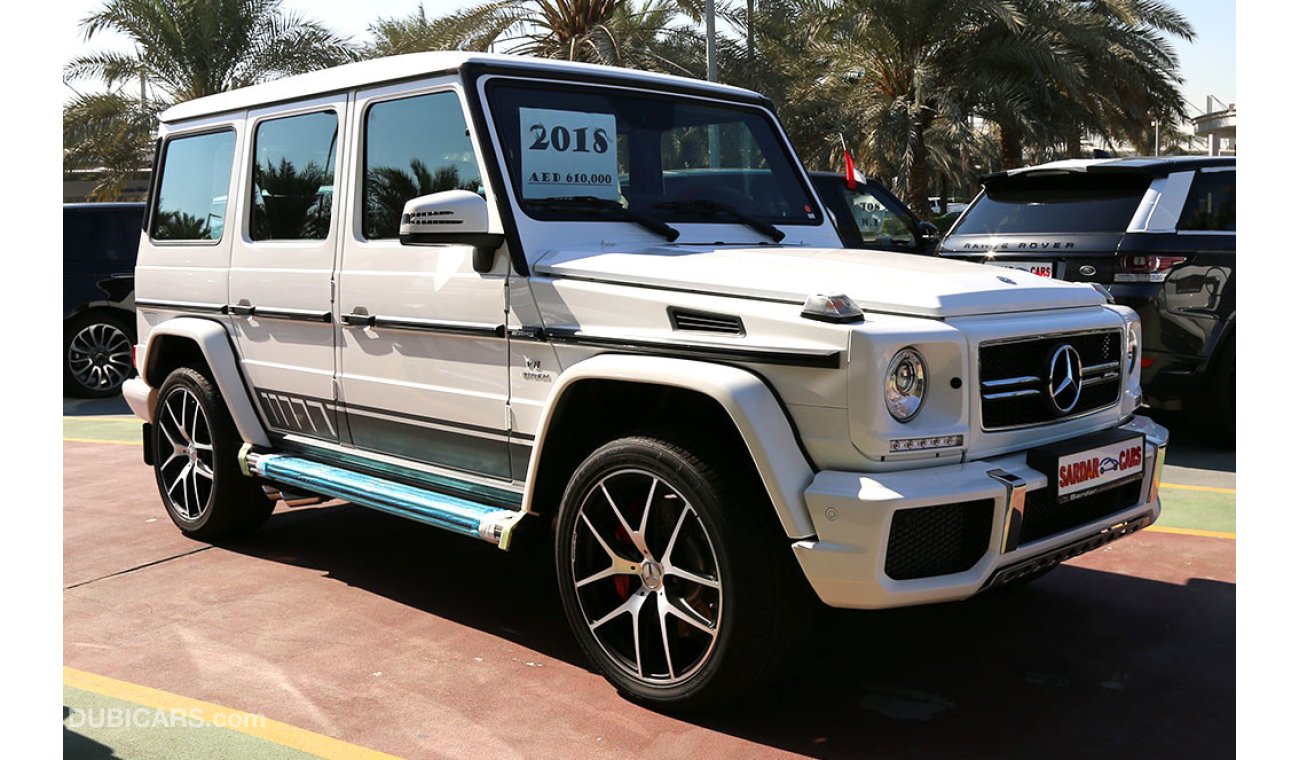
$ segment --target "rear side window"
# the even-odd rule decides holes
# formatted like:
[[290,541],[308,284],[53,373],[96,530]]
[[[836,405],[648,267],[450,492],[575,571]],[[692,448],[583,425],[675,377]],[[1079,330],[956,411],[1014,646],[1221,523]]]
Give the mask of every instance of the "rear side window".
[[1203,231],[1235,231],[1235,171],[1218,171],[1214,172],[1200,172],[1194,180],[1178,226],[1178,230]]
[[397,238],[401,213],[407,201],[420,196],[453,189],[480,191],[480,173],[459,100],[455,93],[443,92],[374,104],[366,116],[363,235],[368,239]]
[[323,240],[328,236],[332,211],[335,157],[339,120],[334,112],[321,112],[266,121],[257,126],[254,141],[254,158],[251,206],[250,236],[252,240]]
[[1141,175],[1086,175],[1073,173],[1065,175],[1015,177],[989,184],[984,195],[975,202],[951,233],[957,235],[1123,232],[1128,226],[1149,184],[1148,178]]
[[218,241],[223,233],[234,151],[235,135],[233,130],[169,139],[164,147],[161,178],[152,218],[152,239],[160,241]]

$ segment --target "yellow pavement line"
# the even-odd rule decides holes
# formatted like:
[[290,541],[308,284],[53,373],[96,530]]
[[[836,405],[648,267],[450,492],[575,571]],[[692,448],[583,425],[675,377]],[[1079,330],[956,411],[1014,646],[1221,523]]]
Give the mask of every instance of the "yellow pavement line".
[[1147,528],[1146,530],[1156,532],[1205,537],[1236,540],[1236,534],[1231,532],[1225,532],[1183,528],[1161,526],[1158,525]]
[[186,715],[282,746],[327,758],[344,758],[364,760],[394,759],[394,756],[373,750],[256,715],[155,689],[90,673],[65,666],[63,682],[67,686],[163,711],[181,711]]
[[1163,482],[1159,485],[1161,489],[1169,489],[1231,494],[1235,495],[1236,491],[1235,488],[1216,487],[1192,485],[1186,485]]
[[135,446],[141,446],[140,441],[128,441],[100,439],[69,437],[64,437],[63,442],[90,443]]

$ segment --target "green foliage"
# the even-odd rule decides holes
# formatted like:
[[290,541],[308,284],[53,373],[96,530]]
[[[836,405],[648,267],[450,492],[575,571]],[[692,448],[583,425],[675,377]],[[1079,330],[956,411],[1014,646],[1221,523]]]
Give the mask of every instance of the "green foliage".
[[144,77],[171,102],[179,102],[286,76],[336,65],[356,58],[353,45],[319,23],[282,9],[282,0],[109,0],[80,24],[87,42],[102,32],[116,32],[130,39],[137,49],[132,53],[102,51],[76,57],[65,66],[66,79],[99,79],[111,86]]
[[131,178],[132,174],[149,165],[156,105],[143,107],[139,102],[114,93],[78,95],[65,106],[63,119],[64,153],[64,170],[90,170],[95,181],[91,196],[98,200],[109,201],[119,199],[123,187]]

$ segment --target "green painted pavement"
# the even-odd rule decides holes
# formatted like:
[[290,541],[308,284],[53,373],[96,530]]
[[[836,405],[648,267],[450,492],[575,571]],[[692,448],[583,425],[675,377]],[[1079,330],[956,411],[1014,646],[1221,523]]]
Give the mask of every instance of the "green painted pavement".
[[1161,488],[1162,513],[1156,524],[1160,526],[1235,533],[1235,494]]
[[180,713],[175,714],[64,685],[64,707],[63,756],[74,760],[112,758],[127,760],[177,760],[187,758],[248,757],[263,760],[299,760],[315,756],[228,729],[200,723]]
[[118,443],[126,443],[139,444],[141,440],[141,420],[132,416],[116,416],[82,417],[64,416],[63,421],[63,437],[68,438]]

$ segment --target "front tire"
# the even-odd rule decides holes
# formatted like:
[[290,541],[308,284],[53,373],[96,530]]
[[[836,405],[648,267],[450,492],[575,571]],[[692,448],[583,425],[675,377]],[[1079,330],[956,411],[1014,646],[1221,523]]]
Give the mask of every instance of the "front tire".
[[181,366],[169,374],[160,387],[152,440],[155,475],[159,491],[169,516],[185,535],[200,540],[213,541],[251,533],[268,518],[274,506],[255,480],[240,473],[237,457],[242,441],[214,384],[197,369]]
[[687,449],[660,438],[631,437],[614,440],[593,452],[574,473],[563,497],[557,524],[556,567],[566,616],[583,650],[604,676],[629,698],[655,708],[704,709],[732,700],[770,676],[789,649],[803,620],[789,549],[776,538],[767,498],[756,488],[748,488],[733,475],[735,468],[717,469]]

